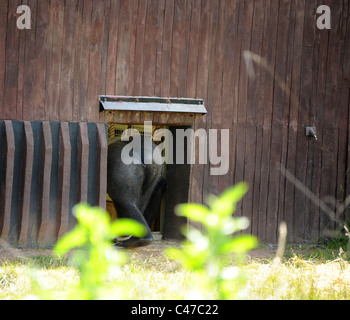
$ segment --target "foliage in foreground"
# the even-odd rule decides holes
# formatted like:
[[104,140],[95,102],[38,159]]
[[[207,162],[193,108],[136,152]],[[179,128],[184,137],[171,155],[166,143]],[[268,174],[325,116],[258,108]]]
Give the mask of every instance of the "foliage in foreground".
[[[235,298],[241,298],[244,291],[245,277],[236,263],[242,262],[245,256],[246,252],[254,248],[257,244],[256,238],[250,235],[233,235],[244,230],[249,226],[249,220],[244,217],[233,217],[237,202],[241,200],[248,189],[247,183],[240,183],[232,188],[228,189],[220,197],[211,196],[208,200],[208,207],[198,204],[184,204],[177,206],[176,211],[178,215],[186,217],[192,222],[199,223],[199,227],[187,226],[182,230],[186,238],[181,249],[177,248],[172,248],[166,251],[169,257],[180,262],[184,268],[192,272],[197,281],[198,286],[196,296],[202,298],[211,298],[223,300]],[[235,258],[236,266],[232,266],[232,254]]]
[[141,236],[143,228],[132,221],[122,220],[112,224],[104,211],[84,205],[77,206],[76,213],[78,223],[75,229],[59,241],[54,251],[58,256],[28,258],[0,263],[0,299],[21,299],[25,298],[58,299],[97,299],[101,298],[153,300],[198,298],[219,299],[237,298],[258,299],[328,299],[350,299],[350,264],[346,259],[344,251],[340,250],[338,254],[326,249],[309,250],[308,255],[303,256],[288,248],[284,260],[252,260],[242,263],[246,251],[255,246],[256,240],[250,236],[242,235],[240,231],[249,225],[246,219],[232,217],[235,206],[248,189],[244,183],[226,191],[220,198],[210,197],[207,207],[194,204],[180,205],[177,209],[178,214],[187,217],[198,228],[183,229],[187,239],[179,249],[171,249],[167,252],[175,261],[164,255],[148,258],[133,256],[127,260],[124,252],[116,250],[111,243],[113,237],[127,233]]
[[112,244],[115,237],[120,236],[130,235],[138,237],[142,237],[146,231],[143,225],[135,221],[128,219],[120,219],[111,223],[109,215],[104,211],[98,208],[91,208],[87,205],[77,205],[75,213],[78,223],[74,230],[69,233],[59,240],[54,249],[54,253],[61,257],[73,250],[72,259],[73,264],[79,270],[80,280],[77,286],[72,286],[67,298],[94,300],[108,295],[105,289],[105,282],[109,274],[113,272],[117,272],[121,266],[125,263],[125,255],[120,251],[115,249]]
[[[208,298],[207,292],[214,292],[214,297],[211,293],[210,298],[229,299],[236,297],[244,286],[243,277],[238,267],[229,267],[233,253],[239,258],[256,245],[256,239],[249,235],[242,235],[234,237],[232,235],[247,228],[250,222],[245,218],[233,218],[233,214],[236,204],[243,196],[248,188],[245,183],[241,183],[222,194],[219,198],[213,196],[208,199],[209,208],[198,204],[187,204],[179,205],[176,209],[178,214],[186,217],[192,222],[201,224],[201,228],[188,227],[184,226],[183,231],[187,239],[183,245],[183,249],[173,248],[168,250],[169,256],[182,264],[184,268],[193,273],[192,276],[202,285],[198,287],[201,298]],[[54,253],[62,257],[73,250],[72,257],[73,264],[79,271],[79,282],[71,287],[66,298],[93,300],[109,296],[105,283],[111,273],[120,271],[126,260],[122,252],[112,246],[112,239],[117,236],[130,235],[141,237],[145,232],[143,226],[131,220],[121,219],[112,223],[107,213],[97,208],[91,208],[86,205],[80,205],[76,207],[75,214],[78,222],[75,229],[60,239],[54,249]],[[51,293],[42,289],[38,280],[34,279],[33,284],[40,297],[48,299],[52,298]]]

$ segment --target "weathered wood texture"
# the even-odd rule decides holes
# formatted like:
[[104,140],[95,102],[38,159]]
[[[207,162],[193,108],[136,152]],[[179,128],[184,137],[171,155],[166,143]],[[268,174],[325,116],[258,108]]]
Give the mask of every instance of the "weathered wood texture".
[[[230,129],[230,170],[226,176],[209,176],[209,165],[197,165],[193,167],[191,179],[191,201],[203,202],[209,192],[217,193],[238,181],[245,180],[250,184],[250,191],[237,209],[237,215],[245,215],[251,219],[250,231],[263,241],[276,242],[279,223],[284,220],[288,223],[289,241],[317,240],[328,221],[322,209],[280,172],[281,164],[319,198],[334,197],[339,204],[350,192],[349,172],[350,164],[349,142],[350,60],[350,1],[326,0],[321,3],[330,6],[332,15],[332,30],[318,30],[316,9],[320,2],[316,0],[131,0],[72,0],[24,1],[30,6],[32,14],[32,30],[16,29],[16,8],[23,1],[1,0],[0,5],[0,120],[20,120],[142,123],[143,119],[166,124],[168,115],[135,113],[99,114],[98,95],[122,95],[203,98],[209,114],[197,121],[197,128]],[[244,49],[263,56],[272,72],[254,62],[256,79],[249,79],[242,56]],[[79,198],[86,199],[84,166],[78,168]],[[305,137],[305,126],[316,125],[319,141],[314,143]],[[65,178],[59,183],[63,206],[68,201],[63,188],[70,182]],[[2,213],[1,227],[7,233],[8,219],[6,211]],[[1,149],[6,151],[3,161],[13,156],[11,146],[4,145]],[[87,152],[86,141],[80,135],[79,146],[82,155]],[[69,155],[68,139],[62,135],[62,147]],[[30,139],[28,135],[27,166],[31,162]],[[6,138],[11,139],[11,125],[6,125]],[[60,164],[60,173],[68,170],[69,164]],[[8,201],[0,204],[7,211]],[[2,184],[11,185],[10,177]],[[10,166],[2,177],[9,175]],[[12,192],[6,188],[1,194]],[[67,219],[61,214],[62,224]],[[82,125],[81,132],[87,129]],[[44,198],[41,205],[46,205]]]

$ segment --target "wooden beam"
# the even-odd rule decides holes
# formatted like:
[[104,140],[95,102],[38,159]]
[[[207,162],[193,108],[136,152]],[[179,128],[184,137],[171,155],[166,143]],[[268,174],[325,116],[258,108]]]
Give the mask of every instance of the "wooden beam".
[[32,178],[33,171],[34,151],[34,140],[32,127],[30,121],[24,121],[24,157],[23,166],[24,164],[23,173],[23,182],[22,205],[19,235],[18,242],[22,245],[27,245],[28,237],[29,220],[30,208],[30,201]]
[[52,157],[53,146],[52,145],[52,137],[50,123],[46,121],[42,123],[42,152],[41,175],[40,205],[39,211],[41,218],[39,223],[38,242],[42,244],[47,244],[50,239],[49,231],[50,229],[50,185],[51,179]]
[[78,203],[87,203],[88,191],[88,176],[89,154],[89,143],[88,134],[87,123],[81,122],[79,125],[79,135],[78,158]]
[[15,143],[14,136],[13,125],[11,121],[4,121],[5,127],[5,143],[4,147],[5,161],[5,175],[3,181],[1,196],[1,205],[0,226],[0,238],[6,241],[8,238],[10,231],[10,223],[12,204],[12,199],[13,179],[14,169],[15,147]]
[[97,188],[97,205],[105,210],[106,206],[107,182],[107,155],[108,151],[107,140],[106,129],[105,124],[97,124],[97,177],[98,181]]
[[60,126],[60,135],[59,168],[59,178],[58,201],[58,239],[62,236],[68,231],[69,215],[69,204],[70,186],[71,164],[71,147],[68,122],[62,122]]

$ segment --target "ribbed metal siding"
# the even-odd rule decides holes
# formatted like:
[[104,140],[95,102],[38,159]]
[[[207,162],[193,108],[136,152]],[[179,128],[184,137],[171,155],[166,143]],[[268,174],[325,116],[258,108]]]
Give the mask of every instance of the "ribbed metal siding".
[[10,243],[24,245],[50,245],[75,225],[75,219],[72,215],[72,209],[78,202],[86,202],[95,206],[106,207],[107,126],[103,124],[89,123],[0,121],[0,237]]

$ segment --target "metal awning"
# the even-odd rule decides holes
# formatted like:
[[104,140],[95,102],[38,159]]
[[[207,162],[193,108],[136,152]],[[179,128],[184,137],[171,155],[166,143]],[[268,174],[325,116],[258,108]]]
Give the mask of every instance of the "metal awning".
[[116,96],[115,96],[100,96],[100,105],[101,111],[133,111],[156,112],[169,112],[184,113],[199,114],[203,115],[208,113],[204,105],[204,101],[201,99],[173,98],[145,97]]

